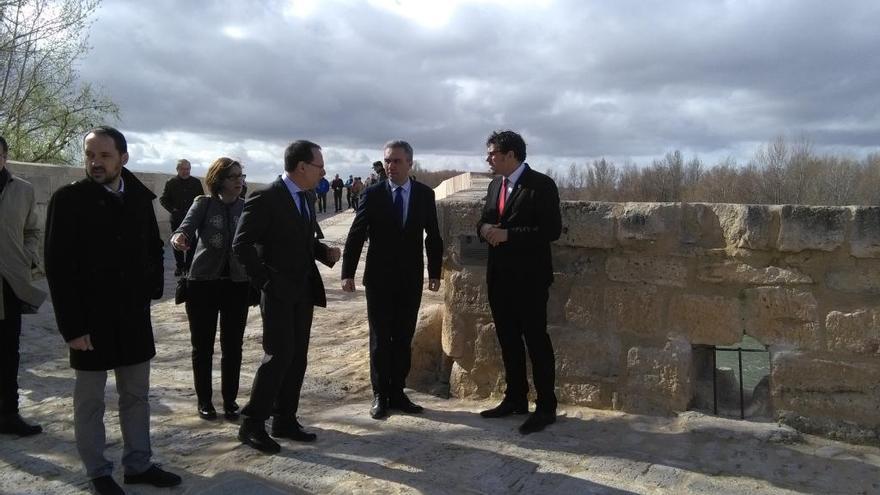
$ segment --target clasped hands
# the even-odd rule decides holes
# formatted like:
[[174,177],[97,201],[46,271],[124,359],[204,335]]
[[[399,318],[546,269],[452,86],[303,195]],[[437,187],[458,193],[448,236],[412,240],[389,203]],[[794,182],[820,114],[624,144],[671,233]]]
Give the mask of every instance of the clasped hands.
[[480,234],[491,246],[496,247],[500,244],[508,240],[508,230],[500,228],[497,224],[483,224],[480,229]]

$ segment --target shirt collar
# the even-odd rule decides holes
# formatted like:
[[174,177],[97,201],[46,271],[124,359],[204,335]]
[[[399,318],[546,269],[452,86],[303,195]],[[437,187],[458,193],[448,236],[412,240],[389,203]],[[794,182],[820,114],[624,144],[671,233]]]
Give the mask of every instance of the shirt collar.
[[391,179],[387,180],[389,188],[392,193],[396,191],[398,188],[402,188],[404,194],[409,193],[411,186],[411,179],[407,177],[407,181],[404,184],[399,186],[390,180]]
[[282,174],[282,180],[292,195],[296,195],[298,192],[303,191],[289,176],[286,172],[285,174]]
[[509,186],[515,184],[518,180],[524,171],[527,166],[526,162],[522,162],[507,178]]
[[125,189],[125,185],[123,177],[120,174],[119,184],[119,188],[118,190],[114,190],[108,185],[103,183],[103,187],[109,192],[118,196],[120,196],[124,193]]

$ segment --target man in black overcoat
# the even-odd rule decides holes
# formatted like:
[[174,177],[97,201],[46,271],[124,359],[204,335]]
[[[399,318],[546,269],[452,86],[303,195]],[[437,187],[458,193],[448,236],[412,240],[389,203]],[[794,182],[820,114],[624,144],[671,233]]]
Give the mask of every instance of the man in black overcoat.
[[375,419],[386,417],[390,408],[411,413],[421,413],[422,407],[413,403],[403,391],[411,362],[411,344],[417,321],[424,281],[424,257],[427,252],[429,290],[438,291],[440,284],[443,244],[439,231],[434,190],[409,178],[413,163],[413,149],[406,141],[391,141],[384,146],[384,157],[387,179],[367,188],[364,192],[345,244],[342,271],[342,289],[350,293],[355,290],[354,276],[364,243],[370,239],[363,279],[365,285],[370,338],[370,360],[371,380],[374,396],[370,414]]
[[77,448],[96,492],[101,493],[121,493],[112,476],[113,464],[105,458],[104,391],[108,370],[114,371],[119,399],[119,413],[124,452],[122,460],[125,484],[142,483],[164,487],[178,485],[182,478],[151,463],[148,398],[150,363],[155,351],[150,315],[150,300],[161,298],[163,290],[163,248],[152,203],[156,196],[123,166],[128,162],[127,144],[122,133],[111,127],[98,127],[87,133],[83,142],[86,178],[61,188],[52,195],[47,212],[45,248],[45,267],[58,328],[69,348],[70,366],[75,369],[74,423]]

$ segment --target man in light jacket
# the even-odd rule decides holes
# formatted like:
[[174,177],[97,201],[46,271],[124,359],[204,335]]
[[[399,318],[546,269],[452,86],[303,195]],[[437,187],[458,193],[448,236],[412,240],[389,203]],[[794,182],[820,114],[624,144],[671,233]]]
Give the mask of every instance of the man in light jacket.
[[11,174],[6,167],[8,155],[8,144],[0,135],[0,236],[0,357],[0,433],[16,435],[20,437],[38,434],[43,430],[40,426],[26,423],[19,414],[18,395],[19,340],[21,331],[22,313],[35,313],[46,297],[46,293],[33,286],[31,282],[32,269],[38,266],[39,227],[33,187],[27,182]]

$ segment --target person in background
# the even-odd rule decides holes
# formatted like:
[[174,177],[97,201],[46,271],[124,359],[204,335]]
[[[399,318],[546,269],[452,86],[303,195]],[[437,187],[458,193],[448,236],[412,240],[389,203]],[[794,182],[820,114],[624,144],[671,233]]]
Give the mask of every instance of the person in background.
[[[191,175],[191,163],[185,159],[179,159],[176,168],[178,174],[167,181],[160,199],[160,203],[164,209],[169,211],[171,230],[176,231],[196,197],[205,194],[201,181]],[[175,276],[181,276],[188,271],[192,262],[193,251],[185,252],[175,250],[174,254],[176,262]]]
[[360,177],[355,177],[353,182],[350,188],[349,187],[351,202],[351,207],[356,211],[358,208],[359,203],[360,195],[364,188],[364,185]]
[[58,329],[69,347],[70,366],[76,371],[73,398],[74,433],[78,450],[94,489],[99,495],[124,493],[112,476],[113,464],[105,458],[106,440],[104,419],[107,372],[113,369],[118,396],[119,424],[122,430],[124,479],[126,484],[147,484],[159,487],[169,487],[181,484],[181,477],[164,470],[151,462],[149,387],[150,361],[156,354],[150,312],[150,300],[162,298],[164,283],[163,247],[152,203],[156,197],[138,178],[124,167],[129,158],[125,136],[115,128],[104,126],[88,131],[83,142],[86,179],[59,188],[51,197],[46,219],[45,258],[46,272]]
[[348,179],[345,183],[347,205],[347,209],[353,207],[352,202],[352,193],[351,188],[354,182],[354,178],[351,174]]
[[330,189],[330,184],[328,180],[323,176],[319,181],[315,189],[316,194],[317,198],[317,211],[320,213],[326,213],[327,205],[327,195]]
[[199,415],[204,420],[214,420],[217,416],[212,400],[212,362],[219,314],[221,357],[221,391],[225,418],[234,422],[239,416],[237,398],[242,357],[242,345],[248,311],[248,278],[244,269],[233,255],[232,242],[245,202],[240,196],[245,175],[239,162],[226,156],[215,160],[209,168],[205,180],[211,196],[198,196],[180,225],[171,237],[171,243],[175,250],[182,251],[194,250],[193,262],[188,274],[186,308],[191,337],[193,374]]
[[345,185],[342,179],[336,174],[334,179],[331,183],[331,187],[333,191],[334,198],[335,212],[339,212],[342,211],[341,201],[343,189],[345,189]]
[[34,190],[31,184],[12,174],[6,167],[9,149],[6,140],[0,135],[0,227],[0,433],[23,437],[38,434],[43,430],[39,425],[26,423],[19,414],[18,374],[20,357],[19,350],[22,319],[22,313],[35,313],[46,297],[46,293],[32,285],[32,270],[39,265],[39,246],[40,235]]

